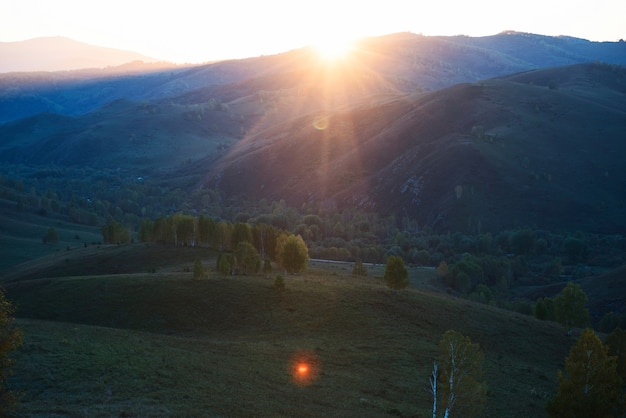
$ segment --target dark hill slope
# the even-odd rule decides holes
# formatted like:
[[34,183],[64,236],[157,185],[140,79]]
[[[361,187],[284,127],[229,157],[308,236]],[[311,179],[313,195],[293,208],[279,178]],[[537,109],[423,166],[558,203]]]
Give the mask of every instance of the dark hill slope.
[[622,161],[626,151],[623,135],[626,130],[626,71],[620,67],[590,64],[532,72],[473,84],[462,84],[437,92],[415,96],[385,96],[346,110],[325,114],[314,114],[291,120],[243,140],[213,168],[206,180],[207,185],[244,198],[285,198],[293,204],[325,202],[342,207],[356,207],[415,217],[422,223],[452,229],[467,230],[507,228],[531,224],[550,229],[577,229],[606,232],[626,232],[626,211],[623,198],[626,187],[626,168]]

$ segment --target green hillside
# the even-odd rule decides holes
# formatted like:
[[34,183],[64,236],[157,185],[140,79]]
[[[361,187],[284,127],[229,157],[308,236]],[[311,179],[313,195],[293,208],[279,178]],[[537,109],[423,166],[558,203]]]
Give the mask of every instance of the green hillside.
[[[25,331],[25,345],[19,350],[12,386],[22,392],[19,416],[74,416],[78,415],[121,416],[379,416],[384,415],[427,416],[431,405],[427,390],[429,374],[440,338],[447,329],[457,330],[479,343],[485,354],[485,380],[489,388],[486,416],[544,416],[544,400],[554,392],[557,372],[574,340],[566,337],[561,326],[491,307],[416,289],[392,292],[377,278],[357,278],[337,270],[311,268],[302,275],[286,277],[286,291],[275,291],[271,279],[261,276],[234,276],[196,280],[184,269],[189,264],[171,261],[161,274],[136,273],[23,280],[6,284],[7,294],[18,308],[18,325]],[[305,386],[294,381],[291,365],[296,358],[307,358],[315,369],[315,378]],[[205,265],[210,264],[211,254],[206,254]],[[156,247],[155,258],[163,254]]]

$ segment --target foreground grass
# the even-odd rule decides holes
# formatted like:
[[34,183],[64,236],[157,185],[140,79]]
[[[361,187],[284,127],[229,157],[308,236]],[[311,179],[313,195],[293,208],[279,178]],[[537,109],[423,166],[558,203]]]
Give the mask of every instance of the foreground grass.
[[[379,416],[389,414],[405,416],[429,416],[428,378],[440,337],[448,329],[456,329],[480,343],[485,355],[485,379],[489,387],[486,416],[543,417],[545,398],[555,390],[557,372],[571,344],[558,326],[483,305],[416,290],[390,291],[376,278],[359,278],[313,269],[303,275],[286,277],[287,289],[279,293],[271,287],[272,280],[261,276],[193,280],[190,274],[178,273],[117,275],[33,280],[6,284],[8,295],[18,307],[26,343],[19,353],[12,385],[23,393],[18,416]],[[309,359],[315,376],[304,383],[293,377],[294,357]]]

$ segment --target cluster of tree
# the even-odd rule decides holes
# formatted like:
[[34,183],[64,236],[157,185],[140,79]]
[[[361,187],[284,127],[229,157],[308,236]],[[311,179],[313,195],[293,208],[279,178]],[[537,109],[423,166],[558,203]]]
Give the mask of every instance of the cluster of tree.
[[[587,270],[578,265],[615,266],[625,263],[626,238],[619,236],[588,234],[583,233],[561,234],[530,228],[522,228],[494,233],[463,234],[459,232],[438,233],[427,226],[420,226],[411,218],[382,217],[376,214],[352,209],[338,209],[324,202],[304,205],[298,209],[288,206],[285,201],[246,203],[227,202],[217,191],[206,189],[186,190],[165,186],[149,173],[138,174],[120,170],[97,170],[89,168],[32,168],[17,166],[7,168],[12,177],[0,176],[0,196],[43,213],[50,211],[67,216],[75,222],[93,225],[102,224],[104,220],[114,220],[132,231],[139,231],[143,219],[167,218],[174,213],[209,213],[218,219],[269,225],[301,236],[308,243],[312,257],[349,261],[384,262],[389,255],[400,256],[407,264],[435,266],[445,260],[451,267],[468,253],[479,260],[486,281],[501,281],[502,271],[510,273],[508,279],[529,275],[546,280],[558,279],[563,275],[577,276],[587,274]],[[470,277],[470,284],[463,275],[454,276],[451,283],[468,295],[474,291],[480,279]],[[499,270],[494,279],[494,263]]]
[[143,242],[151,242],[171,244],[178,246],[207,247],[217,251],[224,251],[231,252],[235,251],[241,242],[247,242],[253,244],[262,258],[274,259],[277,237],[282,230],[278,230],[271,225],[261,223],[253,224],[246,222],[232,222],[202,215],[198,217],[179,213],[168,217],[159,218],[155,220],[147,219],[142,220],[138,233],[138,241]]
[[[219,273],[225,276],[237,273],[248,274],[262,272],[267,275],[271,274],[273,269],[269,259],[265,258],[262,263],[259,253],[259,249],[247,241],[242,241],[237,244],[237,248],[231,253],[220,253],[217,259],[216,268]],[[274,260],[278,268],[283,270],[287,273],[292,274],[299,273],[305,270],[309,262],[308,249],[304,241],[301,236],[287,233],[281,231],[275,239]]]
[[[588,297],[579,285],[570,281],[560,293],[553,298],[547,297],[540,298],[536,301],[532,312],[536,318],[543,320],[558,321],[570,332],[573,327],[580,327],[589,325],[590,319],[590,314],[588,310],[585,306],[588,301]],[[600,332],[609,333],[618,328],[626,328],[626,315],[619,315],[613,312],[608,312],[593,326]]]
[[611,311],[606,313],[600,320],[595,328],[600,332],[607,334],[618,328],[626,329],[626,313],[621,314],[621,315]]
[[546,297],[538,299],[535,305],[534,314],[536,318],[543,320],[552,320],[561,323],[567,330],[570,335],[573,327],[579,327],[587,325],[589,321],[589,311],[585,306],[588,301],[588,297],[579,285],[570,281],[559,294],[553,298]]
[[[303,271],[309,260],[308,248],[302,237],[282,230],[276,230],[272,225],[241,222],[233,223],[204,216],[195,217],[190,215],[177,214],[172,216],[154,220],[144,219],[141,224],[138,237],[141,242],[155,242],[172,244],[178,246],[193,246],[209,248],[219,252],[216,264],[216,271],[223,275],[258,273],[262,268],[264,273],[269,274],[272,268],[269,260],[273,261],[287,273],[297,273]],[[121,232],[120,224],[112,220],[103,227],[104,242],[112,242],[109,237],[116,236],[115,231]]]
[[517,263],[523,263],[528,272],[549,279],[555,279],[564,274],[584,274],[576,269],[578,263],[600,266],[611,266],[620,265],[624,262],[623,252],[626,247],[626,241],[623,236],[587,234],[579,232],[572,234],[558,234],[547,231],[528,228],[501,231],[497,233],[463,234],[459,232],[438,234],[427,227],[420,229],[408,223],[408,229],[399,228],[389,245],[389,251],[395,255],[402,256],[409,264],[437,266],[442,260],[451,263],[469,253],[478,258],[489,256],[509,258],[518,258]]
[[102,226],[101,230],[103,238],[103,242],[106,244],[118,244],[129,243],[132,241],[132,237],[131,232],[128,227],[126,227],[116,221],[111,221]]
[[509,284],[520,278],[528,272],[523,259],[519,257],[494,256],[488,255],[477,257],[468,253],[464,253],[457,261],[449,265],[444,261],[439,264],[440,276],[447,286],[463,294],[469,295],[476,290],[478,286],[486,286],[499,292],[503,293],[507,291]]

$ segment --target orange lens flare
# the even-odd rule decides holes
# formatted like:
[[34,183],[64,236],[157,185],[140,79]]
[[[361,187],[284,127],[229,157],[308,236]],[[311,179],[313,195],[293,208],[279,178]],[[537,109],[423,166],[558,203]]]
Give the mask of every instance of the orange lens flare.
[[319,376],[320,370],[320,362],[318,356],[309,351],[300,351],[292,356],[289,367],[292,380],[294,383],[300,386],[308,386],[315,382]]

